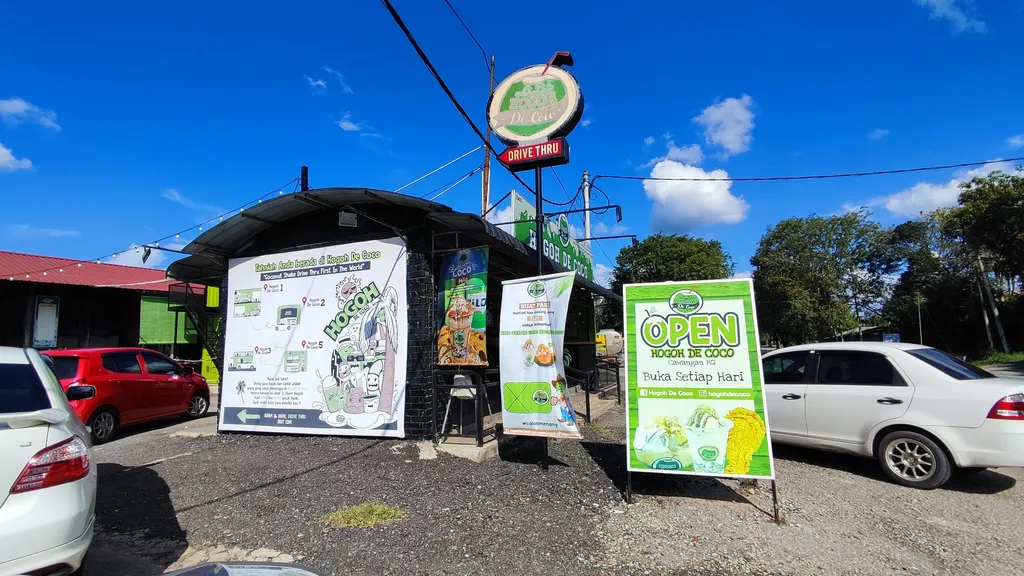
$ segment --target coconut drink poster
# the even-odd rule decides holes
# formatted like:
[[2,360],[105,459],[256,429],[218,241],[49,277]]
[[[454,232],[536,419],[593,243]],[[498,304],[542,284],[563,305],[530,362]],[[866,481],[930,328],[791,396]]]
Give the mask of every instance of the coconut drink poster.
[[500,322],[501,329],[499,344],[503,426],[506,434],[548,437],[582,438],[569,396],[564,373],[563,344],[566,319],[574,278],[574,273],[563,273],[504,282]]
[[764,408],[758,332],[751,279],[624,285],[624,314],[626,331],[627,419],[627,468],[632,471],[735,477],[774,478],[768,419]]
[[440,307],[440,318],[437,341],[438,351],[438,364],[444,366],[488,366],[485,335],[487,318],[486,313],[488,253],[487,247],[458,250],[445,255],[441,260],[439,301]]

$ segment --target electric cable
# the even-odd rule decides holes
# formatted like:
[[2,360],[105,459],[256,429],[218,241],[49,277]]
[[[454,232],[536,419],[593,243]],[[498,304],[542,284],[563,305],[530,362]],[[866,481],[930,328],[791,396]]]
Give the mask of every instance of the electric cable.
[[490,63],[486,51],[461,16],[454,7],[449,0],[444,0],[448,7],[458,20],[473,41],[482,53],[488,73],[490,72]]
[[[381,0],[420,58],[432,76],[459,112],[463,119],[472,129],[479,139],[496,158],[500,156],[493,146],[487,139],[483,133],[476,125],[438,72],[390,1],[391,0]],[[527,190],[532,194],[536,195],[536,191],[514,172],[505,167],[514,178]],[[498,164],[504,165],[499,160]]]
[[592,181],[602,178],[624,180],[679,181],[702,182],[706,181],[737,182],[776,181],[795,181],[849,178],[933,171],[948,169],[970,167],[1024,160],[1024,156],[1013,158],[971,162],[921,167],[885,170],[811,175],[759,177],[693,178],[679,178],[621,175],[596,175]]

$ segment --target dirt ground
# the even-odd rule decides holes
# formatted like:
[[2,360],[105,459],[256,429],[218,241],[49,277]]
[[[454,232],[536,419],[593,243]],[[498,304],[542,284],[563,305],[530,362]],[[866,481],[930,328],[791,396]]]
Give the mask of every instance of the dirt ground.
[[[783,525],[773,523],[770,484],[644,475],[634,476],[635,503],[624,505],[624,415],[618,407],[586,429],[584,441],[551,441],[551,466],[546,472],[538,466],[539,441],[512,438],[502,443],[500,459],[478,464],[439,453],[428,443],[336,438],[250,435],[181,436],[183,425],[154,425],[96,449],[99,464],[98,535],[87,562],[87,573],[144,575],[210,560],[233,558],[297,560],[327,574],[636,574],[991,574],[1019,564],[1020,511],[1024,506],[1021,470],[991,470],[926,493],[889,484],[872,461],[776,447],[776,460]],[[371,528],[333,528],[319,519],[340,507],[368,502],[383,502],[406,511],[406,518]]]

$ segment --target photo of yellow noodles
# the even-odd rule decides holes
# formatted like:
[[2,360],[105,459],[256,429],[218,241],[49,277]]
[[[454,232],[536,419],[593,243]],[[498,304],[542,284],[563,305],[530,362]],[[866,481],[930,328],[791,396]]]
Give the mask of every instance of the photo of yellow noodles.
[[483,332],[467,330],[468,337],[466,346],[467,352],[465,357],[460,358],[455,356],[454,335],[455,330],[448,326],[442,326],[438,332],[437,342],[438,348],[438,365],[487,366],[486,337]]
[[724,417],[735,424],[728,434],[725,474],[745,474],[749,472],[752,458],[754,453],[760,446],[766,434],[765,424],[759,415],[753,411],[742,407],[738,407],[729,411]]

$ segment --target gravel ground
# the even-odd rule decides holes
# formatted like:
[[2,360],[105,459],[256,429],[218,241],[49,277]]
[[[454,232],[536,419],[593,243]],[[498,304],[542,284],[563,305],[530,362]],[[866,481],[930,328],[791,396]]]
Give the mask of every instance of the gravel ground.
[[[639,494],[626,512],[615,510],[599,529],[609,559],[639,567],[652,565],[681,573],[697,568],[730,573],[783,574],[1001,574],[1019,567],[1021,509],[1024,504],[1024,491],[1018,481],[1024,479],[1021,469],[990,471],[953,481],[941,490],[923,491],[904,488],[888,482],[874,461],[775,445],[775,454],[782,525],[773,523],[770,484],[643,475],[634,475],[634,488]],[[624,417],[620,412],[608,415],[602,424],[616,436],[624,434]]]
[[[207,554],[256,555],[263,549],[288,555],[327,574],[646,574],[886,574],[905,573],[992,574],[1019,565],[1020,517],[1024,493],[1015,480],[1024,478],[1020,471],[987,472],[937,491],[921,492],[888,484],[871,461],[777,448],[779,492],[785,524],[774,524],[769,485],[636,474],[634,504],[626,507],[619,492],[624,488],[623,414],[620,407],[586,430],[586,441],[552,441],[552,466],[545,472],[536,465],[537,441],[519,438],[502,444],[502,459],[476,464],[408,442],[332,438],[225,435],[194,438],[168,435],[157,429],[130,436],[96,449],[99,464],[98,535],[87,568],[103,574],[149,574],[180,565],[204,550]],[[318,520],[339,507],[375,501],[405,508],[408,518],[369,529],[335,529]]]

